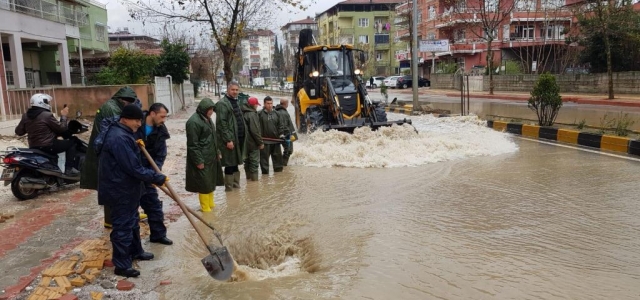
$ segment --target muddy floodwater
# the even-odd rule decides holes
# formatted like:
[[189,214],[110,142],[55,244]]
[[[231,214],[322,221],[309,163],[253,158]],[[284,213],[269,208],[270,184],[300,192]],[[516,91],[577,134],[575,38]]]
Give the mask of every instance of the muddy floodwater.
[[[208,253],[184,217],[171,224],[169,235],[176,243],[171,247],[150,246],[159,259],[146,263],[143,272],[151,272],[174,282],[169,286],[155,290],[166,299],[623,299],[637,299],[640,295],[640,208],[637,185],[640,181],[639,162],[524,140],[491,130],[475,118],[451,118],[413,117],[419,136],[410,128],[394,128],[373,133],[363,130],[350,137],[331,132],[302,137],[295,145],[294,157],[283,173],[263,175],[259,182],[241,182],[241,189],[226,193],[216,190],[216,210],[204,216],[221,231],[225,243],[240,265],[231,282],[217,282],[209,277],[199,261]],[[175,164],[172,182],[179,182],[184,167],[182,162]],[[181,193],[190,207],[198,209],[197,198],[187,193]],[[171,142],[179,144],[184,137],[173,132]],[[210,241],[215,241],[211,231],[203,227]]]

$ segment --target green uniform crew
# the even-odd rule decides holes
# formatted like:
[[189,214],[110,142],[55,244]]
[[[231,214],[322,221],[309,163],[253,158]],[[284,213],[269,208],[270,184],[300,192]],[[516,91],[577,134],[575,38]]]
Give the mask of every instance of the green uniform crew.
[[246,135],[246,131],[238,97],[239,93],[239,84],[236,82],[231,82],[228,86],[226,95],[219,101],[215,104],[217,135],[217,140],[219,149],[222,155],[221,163],[224,168],[224,176],[225,191],[230,191],[234,188],[239,188],[240,175],[238,166],[243,164],[243,151]]
[[201,206],[202,212],[210,212],[215,205],[213,192],[216,186],[223,186],[222,168],[220,162],[220,153],[216,133],[216,128],[210,118],[213,115],[215,106],[212,100],[208,98],[204,98],[199,104],[197,110],[189,119],[186,124],[187,148],[186,180],[185,189],[190,192],[199,193],[199,199]]
[[[260,125],[263,137],[273,139],[284,139],[287,131],[279,116],[273,108],[273,101],[271,97],[267,96],[264,100],[264,109],[260,111],[259,115]],[[274,172],[282,172],[283,168],[282,153],[281,147],[279,142],[266,142],[264,147],[260,153],[260,165],[262,174],[269,174],[269,158],[273,161]]]
[[297,139],[296,131],[290,115],[287,110],[289,103],[289,101],[285,99],[281,99],[280,104],[275,107],[276,111],[280,117],[288,133],[289,134],[285,136],[286,142],[282,144],[283,150],[283,166],[287,166],[290,157],[293,152],[293,140]]
[[262,139],[262,131],[260,125],[259,116],[256,109],[260,105],[257,98],[253,97],[248,99],[248,103],[244,104],[242,108],[243,112],[243,116],[247,130],[247,135],[245,151],[245,157],[244,166],[247,180],[256,181],[258,180],[258,170],[260,162],[260,150],[264,148],[264,143]]

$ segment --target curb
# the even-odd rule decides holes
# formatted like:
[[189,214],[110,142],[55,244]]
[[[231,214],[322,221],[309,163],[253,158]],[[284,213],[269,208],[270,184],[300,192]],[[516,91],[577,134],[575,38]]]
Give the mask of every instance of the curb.
[[488,127],[498,131],[503,131],[514,134],[532,138],[548,140],[600,149],[609,151],[620,152],[636,156],[640,156],[640,140],[635,140],[623,137],[614,136],[583,132],[572,130],[549,127],[543,127],[535,125],[530,125],[488,120],[487,125]]
[[411,108],[406,108],[389,107],[385,107],[385,111],[387,112],[391,112],[395,113],[408,115],[411,116],[413,111]]

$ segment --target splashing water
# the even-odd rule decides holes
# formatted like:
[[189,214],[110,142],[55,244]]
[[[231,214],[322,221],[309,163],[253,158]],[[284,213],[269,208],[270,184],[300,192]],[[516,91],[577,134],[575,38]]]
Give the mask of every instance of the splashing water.
[[[474,116],[437,118],[429,115],[412,117],[413,124],[420,133],[416,134],[414,128],[410,125],[383,127],[374,132],[368,127],[362,127],[355,130],[353,134],[346,133],[333,130],[326,132],[317,131],[303,138],[297,144],[289,164],[319,167],[336,167],[381,168],[415,166],[444,161],[456,160],[480,156],[492,156],[515,152],[518,148],[508,135],[486,127],[486,122]],[[401,115],[389,114],[390,118],[400,119],[406,117]]]
[[282,226],[270,233],[245,232],[246,236],[239,237],[237,241],[233,242],[228,245],[230,252],[233,253],[233,257],[237,264],[230,281],[234,282],[245,281],[257,281],[272,278],[291,276],[304,272],[313,273],[320,269],[320,256],[315,250],[314,244],[311,238],[295,239],[284,226]]

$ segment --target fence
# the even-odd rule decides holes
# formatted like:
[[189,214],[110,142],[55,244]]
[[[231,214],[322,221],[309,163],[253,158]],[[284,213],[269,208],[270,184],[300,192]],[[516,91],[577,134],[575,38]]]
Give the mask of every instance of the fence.
[[[55,99],[55,91],[53,87],[48,88],[28,89],[16,89],[7,91],[8,99],[5,112],[8,118],[18,118],[27,111],[30,107],[30,99],[34,94],[39,93],[43,93],[48,94]],[[57,113],[57,108],[55,105],[51,110]]]

